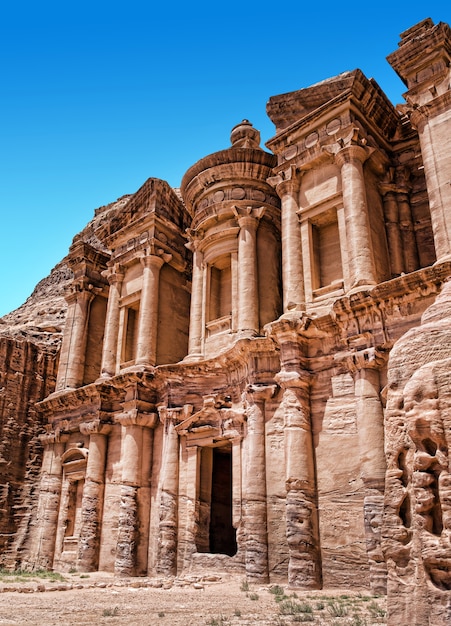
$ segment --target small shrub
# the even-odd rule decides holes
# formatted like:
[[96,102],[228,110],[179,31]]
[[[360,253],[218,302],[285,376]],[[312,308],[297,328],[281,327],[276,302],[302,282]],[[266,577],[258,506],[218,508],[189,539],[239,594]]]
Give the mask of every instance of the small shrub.
[[[312,615],[313,611],[312,607],[308,604],[300,604],[289,598],[279,603],[279,607],[280,613],[286,615],[308,614]],[[311,621],[310,619],[306,621]]]
[[245,580],[241,583],[240,590],[244,592],[248,592],[249,590],[249,585],[248,581]]
[[370,611],[372,616],[376,618],[377,617],[385,617],[386,613],[386,611],[375,602],[373,601],[368,607],[369,611]]
[[236,609],[235,607],[234,614],[237,617],[241,617],[241,609],[240,611],[237,607]]
[[356,614],[354,614],[350,622],[349,621],[349,626],[367,626],[367,623],[365,619],[364,619],[360,616]]
[[207,622],[207,626],[228,626],[228,624],[230,624],[229,620],[225,617],[221,615],[216,618],[211,618],[211,620]]
[[119,609],[116,605],[113,609],[109,608],[104,609],[103,613],[103,617],[114,617],[118,615],[119,613]]
[[284,588],[278,585],[273,585],[269,590],[270,593],[276,596],[280,596],[284,595]]
[[328,612],[334,617],[342,617],[347,615],[348,614],[348,610],[347,606],[340,602],[330,601],[327,608]]
[[326,607],[325,606],[324,602],[321,601],[316,603],[316,609],[318,610],[322,610]]
[[81,574],[80,577],[81,579],[85,579],[90,577],[89,574]]
[[248,599],[255,601],[259,600],[259,595],[256,593],[250,593],[248,597],[250,598]]
[[293,616],[293,620],[291,621],[299,623],[301,622],[304,623],[308,622],[312,622],[315,620],[314,619],[313,615],[304,613],[302,613]]
[[161,618],[165,617],[165,613],[161,611],[158,613],[158,617]]

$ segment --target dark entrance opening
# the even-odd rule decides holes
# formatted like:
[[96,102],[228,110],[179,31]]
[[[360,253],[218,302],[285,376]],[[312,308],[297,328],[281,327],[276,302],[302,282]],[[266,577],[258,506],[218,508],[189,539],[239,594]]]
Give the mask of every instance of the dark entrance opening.
[[236,554],[237,550],[236,535],[236,530],[232,525],[232,461],[230,448],[223,448],[213,448],[212,471],[210,527],[209,534],[210,552],[232,556]]

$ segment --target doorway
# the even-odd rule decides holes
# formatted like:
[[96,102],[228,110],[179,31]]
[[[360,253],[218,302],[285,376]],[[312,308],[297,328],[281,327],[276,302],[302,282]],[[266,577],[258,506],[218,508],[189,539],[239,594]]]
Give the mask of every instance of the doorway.
[[236,530],[232,524],[232,456],[231,445],[212,448],[203,448],[201,453],[200,492],[200,499],[199,504],[201,513],[196,543],[198,551],[233,556],[237,553]]

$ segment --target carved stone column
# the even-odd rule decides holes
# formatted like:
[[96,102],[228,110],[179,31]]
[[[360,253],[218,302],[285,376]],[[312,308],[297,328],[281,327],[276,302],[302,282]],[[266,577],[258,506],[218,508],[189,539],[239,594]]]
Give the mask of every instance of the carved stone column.
[[87,335],[87,329],[89,321],[89,314],[90,304],[94,296],[92,289],[92,285],[87,285],[82,282],[72,285],[69,292],[65,296],[68,306],[68,313],[65,328],[57,379],[56,388],[57,391],[67,388],[75,388],[81,386],[83,382]]
[[37,533],[33,542],[31,551],[32,555],[30,559],[34,568],[50,570],[53,568],[53,563],[62,485],[63,469],[61,459],[69,436],[58,433],[46,433],[40,437],[44,449],[39,490],[38,506],[36,524]]
[[448,150],[444,149],[451,125],[449,116],[446,112],[449,106],[446,100],[450,95],[445,93],[442,97],[417,108],[411,111],[410,118],[413,126],[418,130],[431,215],[431,221],[437,260],[439,262],[451,259],[451,186],[449,182],[451,178],[451,168]]
[[403,255],[404,257],[404,272],[413,272],[419,268],[419,259],[416,238],[412,218],[412,214],[409,196],[409,192],[411,187],[408,181],[409,173],[406,168],[400,167],[396,170],[397,193],[397,197],[399,209],[399,217],[401,233]]
[[137,346],[135,364],[137,365],[154,366],[156,363],[157,341],[158,317],[159,291],[159,281],[161,268],[165,262],[169,262],[172,257],[170,254],[164,254],[162,250],[155,250],[140,259],[143,266],[143,277],[142,290],[139,314]]
[[274,395],[275,385],[269,386],[249,385],[243,395],[243,399],[247,421],[247,434],[244,441],[245,453],[245,468],[243,473],[242,504],[244,527],[246,577],[251,581],[260,582],[269,582],[268,557],[267,514],[266,481],[265,428],[265,401]]
[[310,374],[306,371],[305,356],[306,347],[305,328],[310,324],[310,319],[297,313],[287,314],[271,325],[271,334],[280,346],[281,371],[274,378],[283,390],[281,406],[284,416],[284,438],[286,482],[286,535],[289,554],[288,581],[290,585],[305,589],[320,588],[322,579],[317,502],[317,491],[313,439],[310,412]]
[[290,558],[288,569],[288,580],[290,585],[305,589],[321,587],[321,575],[316,484],[312,435],[310,418],[309,375],[304,373],[289,374],[282,372],[277,375],[276,380],[284,390],[282,402],[285,414],[284,429],[286,464],[286,514],[287,540]]
[[81,521],[80,534],[78,546],[77,567],[80,571],[94,571],[98,569],[100,538],[102,523],[104,487],[104,479],[107,445],[108,441],[107,437],[111,430],[111,425],[101,423],[98,419],[93,421],[80,424],[80,432],[84,435],[89,436],[89,449],[81,508]]
[[264,208],[256,209],[249,207],[244,209],[233,207],[240,229],[238,240],[238,267],[239,271],[238,286],[239,301],[238,306],[238,331],[244,335],[253,336],[259,333],[259,309],[258,286],[257,257],[257,231],[259,220],[264,212]]
[[399,210],[396,195],[396,185],[388,183],[381,183],[379,188],[383,196],[384,217],[386,230],[391,270],[392,274],[397,276],[404,272],[404,263],[402,243],[399,221]]
[[140,541],[140,520],[139,491],[144,482],[150,482],[150,459],[145,463],[143,457],[145,452],[143,448],[144,436],[144,430],[148,428],[153,429],[157,423],[157,413],[142,412],[150,407],[141,401],[133,401],[131,406],[125,406],[125,412],[115,417],[116,421],[122,425],[123,442],[121,451],[122,469],[121,502],[118,523],[118,534],[116,550],[115,574],[121,576],[134,576],[138,574],[138,545]]
[[292,171],[292,179],[283,181],[276,185],[276,190],[281,200],[281,226],[282,260],[283,306],[284,312],[295,309],[302,310],[305,306],[304,273],[302,255],[302,244],[301,231],[297,212],[299,209],[298,200],[300,185],[299,178],[295,178]]
[[193,252],[193,259],[192,282],[190,313],[189,340],[187,360],[198,360],[202,358],[203,354],[203,348],[202,344],[203,334],[203,314],[204,292],[204,281],[203,254],[199,249],[201,235],[189,232],[190,240],[185,246]]
[[369,156],[369,149],[359,145],[352,144],[341,149],[335,156],[337,162],[341,169],[343,203],[345,214],[351,281],[351,288],[362,286],[369,286],[377,283],[373,260],[371,239],[363,168],[363,164]]
[[177,568],[177,544],[178,522],[178,494],[179,472],[179,438],[175,428],[180,409],[169,409],[165,407],[159,407],[159,415],[164,427],[162,462],[160,477],[160,514],[159,531],[158,552],[156,570],[158,574],[169,576],[175,575]]
[[110,286],[107,309],[105,329],[102,356],[101,377],[104,378],[114,376],[116,372],[116,367],[119,326],[121,288],[124,275],[117,265],[106,273]]
[[370,573],[370,586],[373,593],[385,594],[387,583],[387,570],[381,546],[381,531],[384,500],[384,491],[386,468],[384,448],[384,422],[383,409],[380,397],[380,373],[379,368],[385,364],[387,355],[372,348],[363,350],[361,354],[355,353],[347,360],[348,368],[354,371],[357,421],[359,448],[361,464],[361,477],[365,487],[364,502],[364,518],[366,542]]

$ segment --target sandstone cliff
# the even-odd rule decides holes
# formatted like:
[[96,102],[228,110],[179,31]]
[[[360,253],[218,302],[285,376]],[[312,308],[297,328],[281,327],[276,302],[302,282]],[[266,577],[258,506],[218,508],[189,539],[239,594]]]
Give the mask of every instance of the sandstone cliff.
[[[13,564],[23,536],[30,521],[35,498],[34,493],[42,458],[42,448],[38,438],[43,426],[34,407],[36,403],[54,391],[58,357],[67,310],[64,293],[74,277],[65,257],[52,270],[49,275],[40,281],[24,304],[0,319],[0,530],[0,550],[3,563]],[[99,250],[106,251],[105,244],[96,236],[112,212],[119,211],[126,203],[130,196],[124,196],[115,202],[97,209],[92,220],[74,239],[84,241]],[[13,540],[15,540],[13,552],[11,548]]]

